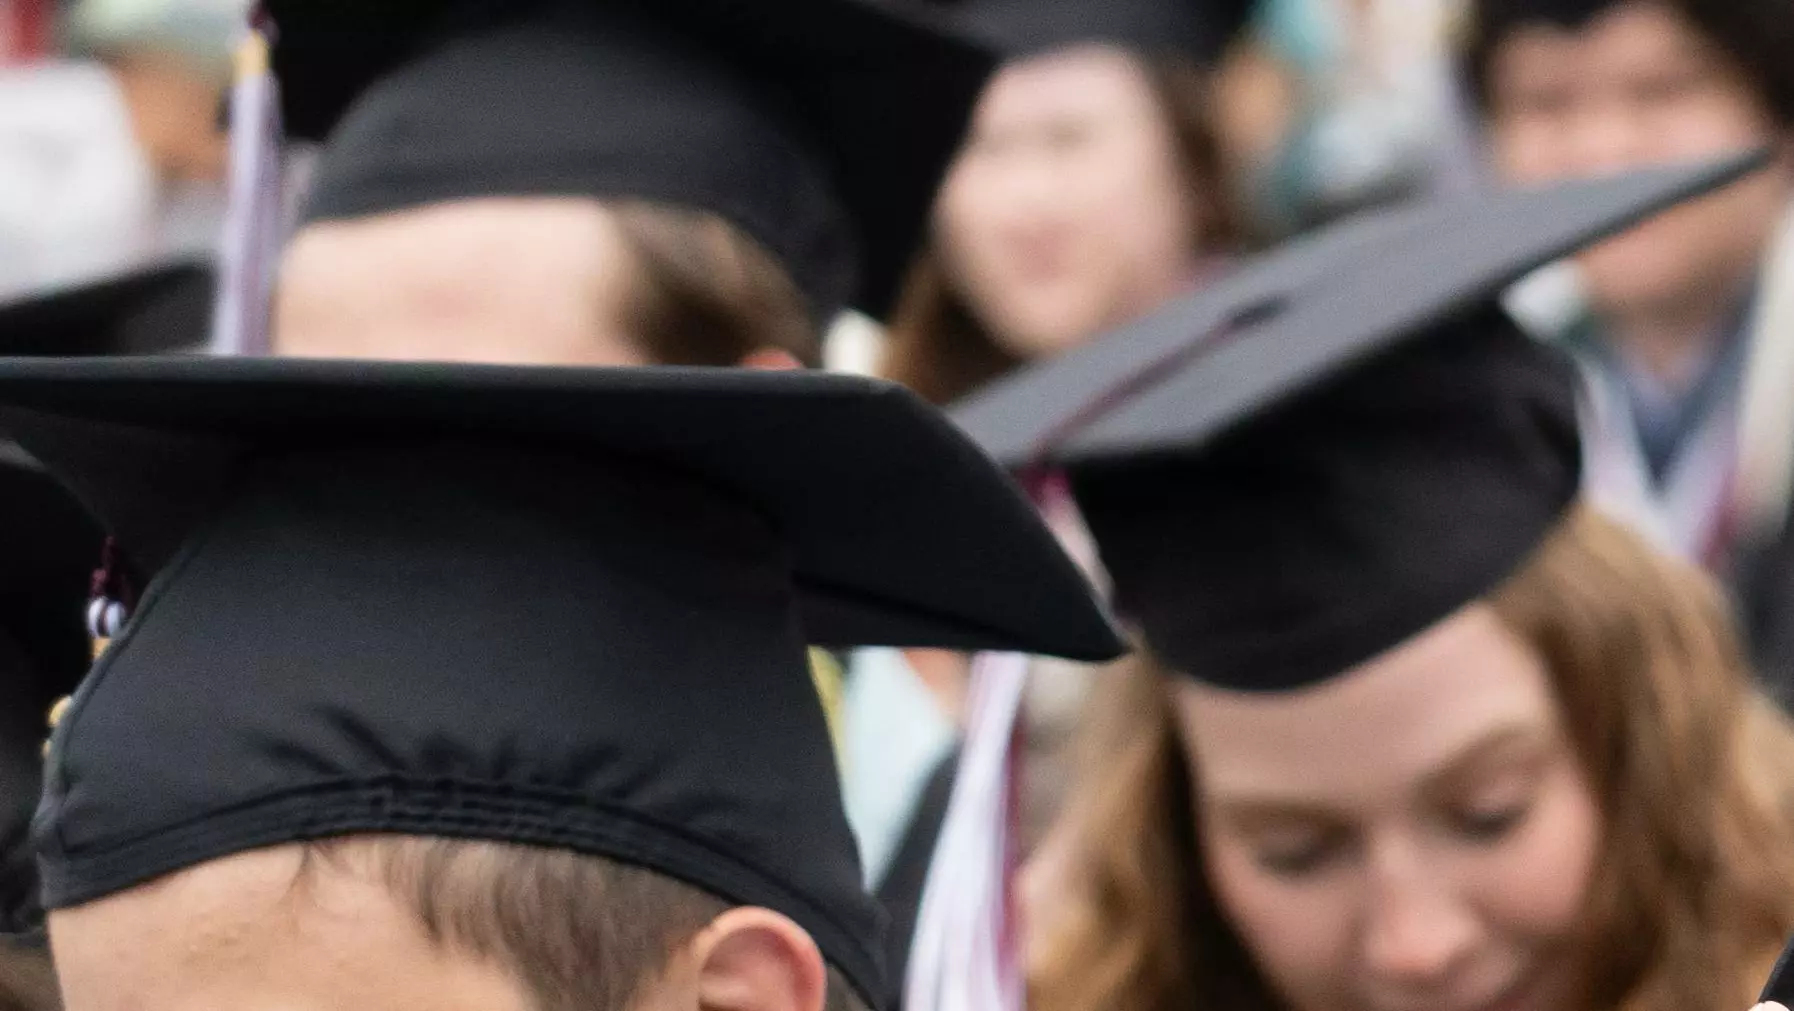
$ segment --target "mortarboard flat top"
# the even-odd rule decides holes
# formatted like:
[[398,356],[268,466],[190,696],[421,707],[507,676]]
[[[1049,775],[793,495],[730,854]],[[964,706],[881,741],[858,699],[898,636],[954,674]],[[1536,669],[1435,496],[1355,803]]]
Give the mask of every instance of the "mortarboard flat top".
[[0,360],[0,422],[85,501],[152,582],[56,730],[37,833],[50,905],[77,904],[196,863],[262,845],[370,831],[466,837],[567,848],[640,864],[737,901],[790,914],[865,994],[879,994],[877,913],[864,894],[822,713],[807,675],[804,641],[1013,649],[1110,658],[1121,646],[1082,578],[1009,480],[935,412],[895,385],[839,376],[723,369],[569,369],[279,359]]
[[1250,0],[1000,0],[962,0],[954,5],[968,31],[987,39],[1006,54],[1026,56],[1088,43],[1110,43],[1150,56],[1182,56],[1208,67],[1218,62],[1246,26],[1254,7]]
[[821,319],[848,304],[878,316],[887,307],[918,243],[925,214],[995,57],[928,24],[918,2],[904,6],[884,0],[792,0],[755,4],[718,0],[529,0],[517,3],[488,0],[270,0],[264,5],[277,27],[271,65],[282,82],[285,122],[294,136],[329,140],[319,165],[309,214],[320,219],[356,216],[464,197],[524,195],[631,197],[712,211],[746,231],[787,267]]
[[1526,338],[1492,302],[1504,287],[1532,270],[1673,204],[1721,186],[1764,163],[1760,154],[1709,164],[1435,202],[1350,221],[1263,257],[1213,286],[1090,345],[1001,381],[964,402],[954,417],[992,455],[1010,467],[1065,466],[1116,587],[1117,605],[1168,663],[1205,680],[1241,689],[1288,689],[1326,679],[1404,640],[1493,588],[1539,545],[1575,494],[1580,474],[1572,373],[1555,352]]
[[[1427,201],[1351,219],[1257,258],[1203,291],[1183,297],[1110,335],[999,381],[956,405],[951,415],[986,451],[1005,464],[1056,463],[1188,449],[1323,378],[1498,293],[1531,271],[1676,203],[1723,185],[1765,164],[1760,152],[1718,162],[1631,172],[1621,176]],[[1086,424],[1075,424],[1091,399],[1122,383],[1131,391]],[[1189,346],[1207,332],[1225,330],[1229,336],[1192,351]],[[1069,438],[1048,440],[1049,434],[1076,425]],[[1154,379],[1131,389],[1143,370]],[[1034,456],[1049,441],[1045,460]]]
[[[0,368],[0,396],[7,405],[71,418],[71,433],[92,433],[93,445],[76,439],[75,452],[104,452],[105,433],[116,425],[141,433],[181,433],[226,442],[218,454],[192,453],[185,439],[158,455],[151,435],[136,462],[114,469],[90,459],[72,471],[27,443],[76,489],[147,576],[162,567],[189,535],[185,520],[212,507],[204,496],[235,457],[255,444],[372,435],[390,438],[456,434],[551,441],[646,458],[696,473],[753,503],[787,532],[798,593],[812,643],[827,646],[865,644],[992,649],[1025,637],[1031,651],[1087,660],[1111,658],[1120,647],[1104,617],[1089,608],[1084,580],[1053,544],[1024,498],[941,416],[895,384],[857,377],[674,367],[575,369],[314,360],[117,357],[103,360],[13,359]],[[977,583],[991,579],[1016,588],[999,600]],[[156,478],[163,465],[192,475],[192,484]],[[134,471],[160,485],[152,493],[131,483]]]

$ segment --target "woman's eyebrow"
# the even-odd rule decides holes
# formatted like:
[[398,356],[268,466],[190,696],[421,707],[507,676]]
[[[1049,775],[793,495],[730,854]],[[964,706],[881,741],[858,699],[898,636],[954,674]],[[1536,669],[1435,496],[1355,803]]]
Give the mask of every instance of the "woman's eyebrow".
[[1346,819],[1344,814],[1320,801],[1294,796],[1258,795],[1226,796],[1221,795],[1210,799],[1216,811],[1237,826],[1251,828],[1269,828],[1296,823],[1320,823],[1326,825],[1341,825]]
[[1533,753],[1548,739],[1542,728],[1529,723],[1514,722],[1499,727],[1484,734],[1454,752],[1426,777],[1425,791],[1435,794],[1448,791],[1478,771],[1480,766],[1506,756],[1509,752]]

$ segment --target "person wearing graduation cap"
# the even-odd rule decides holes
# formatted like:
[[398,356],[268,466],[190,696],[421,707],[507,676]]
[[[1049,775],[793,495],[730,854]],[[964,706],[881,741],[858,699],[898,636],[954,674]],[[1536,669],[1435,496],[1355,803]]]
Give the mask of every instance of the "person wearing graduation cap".
[[1069,857],[1053,886],[1059,907],[1030,916],[1035,1011],[1209,1007],[1362,1011],[1628,1008],[1655,1011],[1748,1007],[1794,921],[1794,730],[1754,689],[1721,596],[1699,570],[1661,554],[1581,501],[1573,370],[1557,351],[1524,336],[1493,298],[1526,271],[1737,176],[1749,160],[1417,206],[1348,224],[1271,254],[1215,288],[1060,361],[1034,368],[968,402],[955,417],[992,455],[1016,468],[1062,468],[1114,584],[1117,611],[1139,636],[1138,661],[1102,691],[1104,729],[1066,837]]
[[[985,39],[1009,57],[979,98],[968,136],[951,164],[933,210],[931,241],[911,271],[891,322],[881,374],[909,386],[934,403],[948,403],[1028,360],[1054,355],[1187,289],[1241,238],[1213,98],[1218,68],[1243,33],[1252,5],[1244,0],[967,0],[953,5],[963,32]],[[897,921],[892,962],[900,965],[957,763],[954,735],[964,722],[970,657],[920,650],[897,656],[874,651],[852,657],[842,733],[861,760],[849,772],[850,807],[867,845],[880,890]],[[1090,672],[1053,667],[1032,680],[1027,733],[1034,772],[1026,783],[1024,849],[1058,808],[1067,749]],[[1088,554],[1074,520],[1054,519],[1075,554]],[[907,713],[906,726],[893,727],[893,714]],[[937,706],[903,702],[920,695]]]
[[[818,364],[828,326],[846,309],[882,317],[920,236],[928,205],[994,60],[983,48],[928,25],[919,6],[833,0],[757,5],[691,0],[657,4],[551,0],[442,0],[376,5],[272,1],[270,66],[280,85],[287,135],[321,143],[297,230],[282,259],[273,295],[271,349],[285,355],[575,365],[740,365],[779,369]],[[841,679],[835,658],[817,652],[817,685],[837,698]]]
[[938,403],[949,403],[1023,362],[1059,352],[1150,309],[1194,283],[1209,256],[1234,252],[1240,235],[1212,94],[1217,66],[1243,31],[1252,5],[1245,2],[1198,3],[1193,0],[968,0],[956,5],[964,31],[987,39],[1009,58],[981,95],[967,136],[947,174],[933,212],[931,244],[909,278],[890,327],[890,349],[882,372]]
[[993,61],[984,49],[933,26],[924,2],[816,0],[762,6],[699,0],[664,2],[429,0],[377,5],[270,0],[263,8],[273,27],[270,67],[279,82],[288,137],[322,142],[297,231],[280,264],[271,335],[276,352],[294,355],[573,364],[797,365],[818,363],[823,332],[844,309],[881,317],[922,232],[925,211]]
[[54,727],[34,831],[60,982],[70,1011],[208,1007],[524,1009],[864,1007],[882,993],[878,908],[864,891],[821,707],[805,673],[805,644],[1024,649],[1099,661],[1122,649],[1108,618],[1015,486],[949,423],[898,386],[848,376],[735,369],[568,368],[194,356],[185,358],[0,360],[0,423],[93,511],[117,546],[102,585],[128,615]]

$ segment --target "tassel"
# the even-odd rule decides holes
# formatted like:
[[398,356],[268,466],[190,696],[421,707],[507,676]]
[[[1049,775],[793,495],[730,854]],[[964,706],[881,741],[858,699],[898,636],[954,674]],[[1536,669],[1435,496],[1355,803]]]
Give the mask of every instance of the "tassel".
[[278,84],[268,64],[275,26],[259,10],[236,57],[236,78],[231,95],[229,189],[212,344],[215,353],[227,355],[261,355],[269,351],[268,331],[274,272],[282,239],[282,135]]
[[108,537],[104,542],[100,567],[92,574],[86,620],[87,629],[93,644],[93,656],[96,660],[123,627],[135,603],[134,596],[120,568],[115,539]]

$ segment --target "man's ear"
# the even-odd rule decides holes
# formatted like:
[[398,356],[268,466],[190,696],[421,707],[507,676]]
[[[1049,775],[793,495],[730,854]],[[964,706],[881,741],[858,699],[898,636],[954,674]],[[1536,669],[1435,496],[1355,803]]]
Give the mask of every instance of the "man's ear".
[[739,907],[725,912],[709,923],[693,940],[690,947],[697,976],[697,1005],[703,1011],[821,1011],[825,1004],[828,974],[821,953],[806,931],[781,914],[759,907]]
[[772,347],[763,347],[750,352],[739,361],[738,365],[744,368],[769,371],[799,370],[804,368],[803,363],[788,351]]

